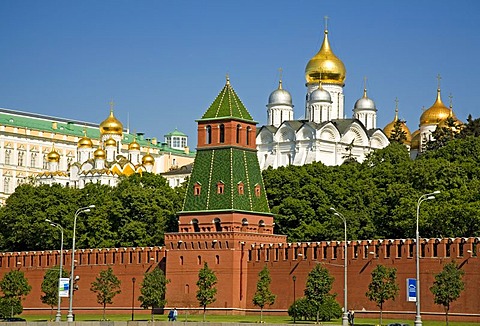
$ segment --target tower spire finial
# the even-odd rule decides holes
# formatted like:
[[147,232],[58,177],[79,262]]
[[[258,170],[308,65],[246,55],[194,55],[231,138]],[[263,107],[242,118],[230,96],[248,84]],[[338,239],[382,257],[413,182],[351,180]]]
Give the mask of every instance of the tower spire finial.
[[328,16],[324,16],[324,23],[325,27],[324,28],[325,32],[328,32],[328,21],[329,17]]
[[110,105],[110,111],[113,112],[115,103],[113,99],[113,97],[109,103]]
[[394,121],[397,121],[398,119],[398,105],[399,101],[397,96],[395,99],[395,117]]
[[368,77],[364,76],[364,96],[366,99],[367,95],[367,78]]
[[229,75],[227,72],[226,77],[226,85],[230,85],[230,82]]
[[441,79],[442,79],[440,74],[437,74],[438,88],[439,91],[441,87]]
[[278,89],[282,89],[282,80],[283,74],[283,70],[281,67],[277,70],[279,70],[279,84]]
[[453,96],[451,92],[448,97],[449,97],[449,104],[451,110],[453,107]]

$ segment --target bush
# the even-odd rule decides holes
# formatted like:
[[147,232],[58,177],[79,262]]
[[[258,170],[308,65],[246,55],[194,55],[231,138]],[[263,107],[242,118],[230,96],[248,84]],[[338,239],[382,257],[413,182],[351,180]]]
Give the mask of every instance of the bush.
[[[295,301],[293,305],[289,307],[288,312],[289,316],[293,318],[294,314],[298,320],[309,320],[316,321],[316,311],[314,306],[304,297],[303,297]],[[336,319],[342,317],[342,310],[340,306],[336,300],[334,295],[328,295],[324,303],[321,305],[319,313],[319,319],[322,321],[329,321],[332,319]]]

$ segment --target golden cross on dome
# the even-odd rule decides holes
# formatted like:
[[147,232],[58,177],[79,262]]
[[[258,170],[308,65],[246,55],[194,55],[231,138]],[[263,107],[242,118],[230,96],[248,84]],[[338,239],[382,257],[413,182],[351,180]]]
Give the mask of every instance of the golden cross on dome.
[[399,101],[397,96],[395,99],[395,104],[396,102],[395,106],[395,110],[398,114],[398,105]]
[[86,126],[84,126],[83,130],[83,134],[85,138],[86,137],[87,131],[86,130]]
[[453,106],[453,95],[450,93],[448,97],[449,97],[449,103],[451,109]]
[[110,111],[113,112],[115,103],[113,100],[113,99],[109,102],[110,106]]
[[437,74],[438,85],[438,89],[442,88],[440,87],[441,85],[441,79],[442,79],[440,75],[441,74]]
[[328,16],[324,16],[325,30],[328,30],[328,21],[329,17]]

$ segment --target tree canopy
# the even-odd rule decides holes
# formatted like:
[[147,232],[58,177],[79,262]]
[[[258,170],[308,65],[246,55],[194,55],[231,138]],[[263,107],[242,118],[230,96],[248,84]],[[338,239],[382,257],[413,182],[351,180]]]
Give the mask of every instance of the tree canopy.
[[170,282],[166,278],[164,272],[159,268],[155,268],[151,271],[145,272],[143,281],[142,281],[140,290],[141,294],[138,299],[141,303],[141,307],[145,309],[152,308],[152,312],[151,316],[153,322],[154,319],[153,308],[158,307],[163,307],[166,302],[165,297],[166,289],[166,285]]
[[90,291],[97,293],[97,302],[103,306],[103,321],[105,319],[106,304],[113,304],[113,299],[117,294],[121,293],[121,287],[120,289],[121,282],[116,276],[113,272],[113,270],[110,266],[107,270],[102,270],[97,278],[91,284]]
[[392,268],[381,265],[377,265],[377,267],[372,271],[371,276],[371,281],[368,287],[368,290],[365,295],[371,301],[375,302],[380,309],[380,325],[382,325],[382,320],[383,306],[386,301],[390,300],[394,300],[398,295],[399,291],[399,287],[397,281],[396,268]]

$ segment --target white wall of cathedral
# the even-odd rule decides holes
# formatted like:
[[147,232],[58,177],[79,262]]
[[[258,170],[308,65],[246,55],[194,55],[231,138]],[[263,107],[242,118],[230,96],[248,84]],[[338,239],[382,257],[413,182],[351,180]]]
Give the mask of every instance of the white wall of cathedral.
[[328,103],[324,102],[318,102],[316,103],[310,104],[308,108],[307,109],[307,114],[306,119],[313,122],[320,123],[324,122],[329,121],[331,120],[332,110],[332,105]]
[[425,125],[421,125],[420,128],[420,144],[419,148],[421,152],[427,142],[434,140],[432,133],[436,130],[437,126],[436,124],[429,124]]
[[371,110],[367,110],[369,111],[359,111],[354,113],[354,118],[355,118],[361,121],[367,130],[374,129],[376,129],[376,112]]
[[276,127],[280,126],[282,122],[287,121],[293,120],[293,109],[291,106],[285,105],[278,105],[274,106],[268,107],[267,112],[267,120],[268,125],[272,125]]
[[[343,91],[343,87],[339,85],[331,84],[322,84],[323,89],[328,91],[330,93],[332,102],[331,107],[331,112],[329,120],[336,119],[344,119],[344,100],[345,102]],[[310,101],[310,95],[314,90],[318,89],[319,85],[317,84],[307,84],[307,99],[305,108],[307,109],[312,104]]]

